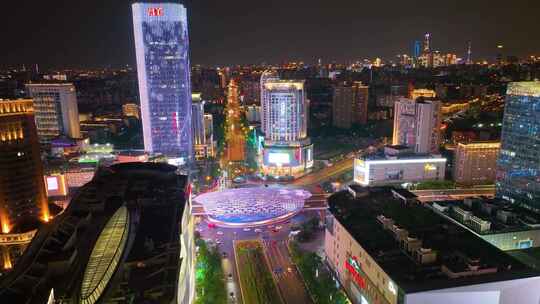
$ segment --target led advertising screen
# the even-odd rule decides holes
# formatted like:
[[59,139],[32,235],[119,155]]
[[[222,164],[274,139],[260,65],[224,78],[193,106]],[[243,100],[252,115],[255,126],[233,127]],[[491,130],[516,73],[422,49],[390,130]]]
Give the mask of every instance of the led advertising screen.
[[288,153],[282,153],[270,152],[268,155],[268,159],[269,163],[278,164],[289,164],[290,162],[290,157]]
[[67,186],[66,179],[64,175],[53,175],[49,176],[44,176],[45,181],[47,196],[66,196],[67,194]]
[[277,148],[272,147],[268,148],[264,148],[263,152],[264,162],[267,166],[276,166],[291,167],[298,166],[300,163],[302,158],[300,154],[301,154],[300,148]]

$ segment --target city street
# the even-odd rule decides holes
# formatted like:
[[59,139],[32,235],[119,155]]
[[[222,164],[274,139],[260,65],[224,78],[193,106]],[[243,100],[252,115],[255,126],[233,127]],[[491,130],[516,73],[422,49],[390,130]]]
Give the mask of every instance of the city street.
[[293,181],[291,184],[297,186],[307,186],[317,184],[327,180],[332,177],[346,172],[347,171],[351,171],[352,173],[354,160],[353,158],[347,158],[335,163],[331,167],[326,167],[321,170],[304,176]]
[[253,228],[228,228],[220,227],[210,228],[207,221],[202,218],[196,229],[200,234],[202,239],[212,244],[217,244],[219,251],[222,255],[222,262],[226,283],[227,292],[229,295],[228,303],[242,303],[241,294],[234,252],[233,243],[234,240],[245,240],[260,239],[264,245],[265,253],[278,289],[286,303],[312,303],[303,281],[291,260],[286,244],[292,226],[304,221],[308,218],[314,216],[320,216],[317,211],[305,210],[291,219],[281,223]]
[[290,257],[286,243],[286,240],[265,240],[263,241],[265,253],[271,268],[273,276],[279,291],[286,304],[307,303],[305,304],[312,303],[311,299],[305,287],[304,283]]

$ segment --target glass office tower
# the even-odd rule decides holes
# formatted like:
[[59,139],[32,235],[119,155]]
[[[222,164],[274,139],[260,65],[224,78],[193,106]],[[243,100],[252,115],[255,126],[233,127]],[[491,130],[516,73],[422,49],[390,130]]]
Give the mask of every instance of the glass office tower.
[[502,131],[501,148],[498,162],[497,179],[497,195],[509,201],[520,204],[535,211],[540,212],[540,82],[515,82],[508,85]]
[[170,3],[135,3],[132,5],[138,78],[145,150],[155,154],[160,153],[168,157],[170,161],[176,164],[190,163],[193,157],[193,146],[191,118],[191,93],[187,19],[186,8],[180,4]]

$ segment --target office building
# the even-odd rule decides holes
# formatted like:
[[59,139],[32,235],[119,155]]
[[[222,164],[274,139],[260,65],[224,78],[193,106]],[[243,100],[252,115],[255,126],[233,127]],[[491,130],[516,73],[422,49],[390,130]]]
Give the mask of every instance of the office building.
[[313,163],[313,146],[307,134],[308,102],[306,98],[304,81],[279,79],[275,74],[265,72],[261,77],[261,94],[262,98],[261,109],[262,130],[264,134],[263,154],[261,170],[263,174],[275,176],[298,176],[304,173],[306,169],[311,167]]
[[192,115],[193,133],[194,139],[193,139],[195,151],[195,159],[201,159],[206,158],[212,156],[213,144],[213,139],[211,135],[212,130],[207,131],[206,129],[212,124],[212,116],[210,115],[204,114],[204,106],[205,102],[201,98],[201,93],[193,93],[192,96]]
[[83,304],[106,303],[145,303],[158,301],[164,303],[187,304],[193,303],[195,294],[195,264],[194,219],[191,215],[190,200],[191,193],[188,178],[177,174],[177,167],[161,163],[123,163],[100,169],[92,180],[81,188],[61,216],[55,217],[51,224],[38,230],[23,256],[17,262],[9,274],[0,277],[0,297],[3,303],[79,303]]
[[60,136],[64,136],[72,138],[81,138],[80,129],[79,116],[76,93],[74,85],[69,83],[55,84],[26,84],[27,94],[33,99],[34,105],[34,112],[38,136],[41,143],[49,143],[53,139]]
[[493,184],[495,182],[497,161],[500,147],[500,142],[473,142],[471,143],[458,143],[455,151],[453,167],[453,178],[456,183],[467,186]]
[[16,100],[0,100],[0,224],[2,233],[8,233],[20,222],[29,218],[40,218],[45,221],[49,221],[49,213],[42,168],[39,145],[34,117],[32,99],[18,99]]
[[152,2],[154,3],[134,3],[132,6],[139,89],[144,142],[145,150],[151,153],[166,155],[171,163],[180,164],[190,163],[193,158],[193,141],[191,117],[191,96],[188,31],[186,8],[182,4]]
[[204,102],[201,98],[201,93],[192,93],[192,114],[193,136],[193,141],[196,146],[205,144],[204,117]]
[[498,159],[497,178],[497,195],[511,202],[520,204],[535,211],[540,212],[540,81],[533,82],[515,82],[508,85],[502,129],[500,154]]
[[411,147],[415,153],[429,153],[438,154],[440,142],[441,106],[440,101],[432,100],[428,100],[421,98],[416,100],[403,98],[401,98],[395,103],[393,136],[392,145],[401,145]]
[[207,149],[207,157],[215,157],[216,143],[214,140],[213,133],[214,135],[213,126],[213,118],[212,114],[204,114],[204,122],[205,134]]
[[326,219],[326,225],[324,250],[327,262],[353,304],[366,304],[373,303],[396,304],[434,303],[443,304],[468,303],[497,304],[531,304],[539,302],[540,290],[536,287],[540,282],[540,273],[483,240],[474,233],[435,213],[421,204],[406,202],[401,194],[388,187],[366,188],[365,192],[355,198],[347,191],[338,192],[329,198],[329,214]]
[[413,154],[410,148],[402,146],[389,146],[385,148],[384,153],[380,152],[363,156],[354,160],[354,182],[364,186],[371,185],[414,183],[433,180],[444,180],[445,172],[446,159],[436,155],[423,154]]
[[128,117],[133,117],[137,119],[140,119],[139,105],[132,103],[128,103],[123,105],[122,106],[122,112],[123,116]]
[[366,124],[368,119],[368,99],[369,95],[368,91],[369,87],[364,85],[360,82],[355,82],[351,84],[341,83],[335,87],[333,99],[333,126],[340,128],[349,128],[354,124]]

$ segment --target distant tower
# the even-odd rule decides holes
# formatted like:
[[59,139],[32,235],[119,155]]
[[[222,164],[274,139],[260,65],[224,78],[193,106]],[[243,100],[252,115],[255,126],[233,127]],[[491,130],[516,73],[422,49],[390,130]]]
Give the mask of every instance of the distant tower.
[[413,56],[416,60],[421,54],[421,41],[416,40],[414,43]]
[[424,44],[424,52],[429,53],[431,49],[430,48],[430,33],[426,33],[425,35]]
[[471,63],[472,65],[472,45],[471,41],[468,42],[467,59],[466,64],[470,65]]

